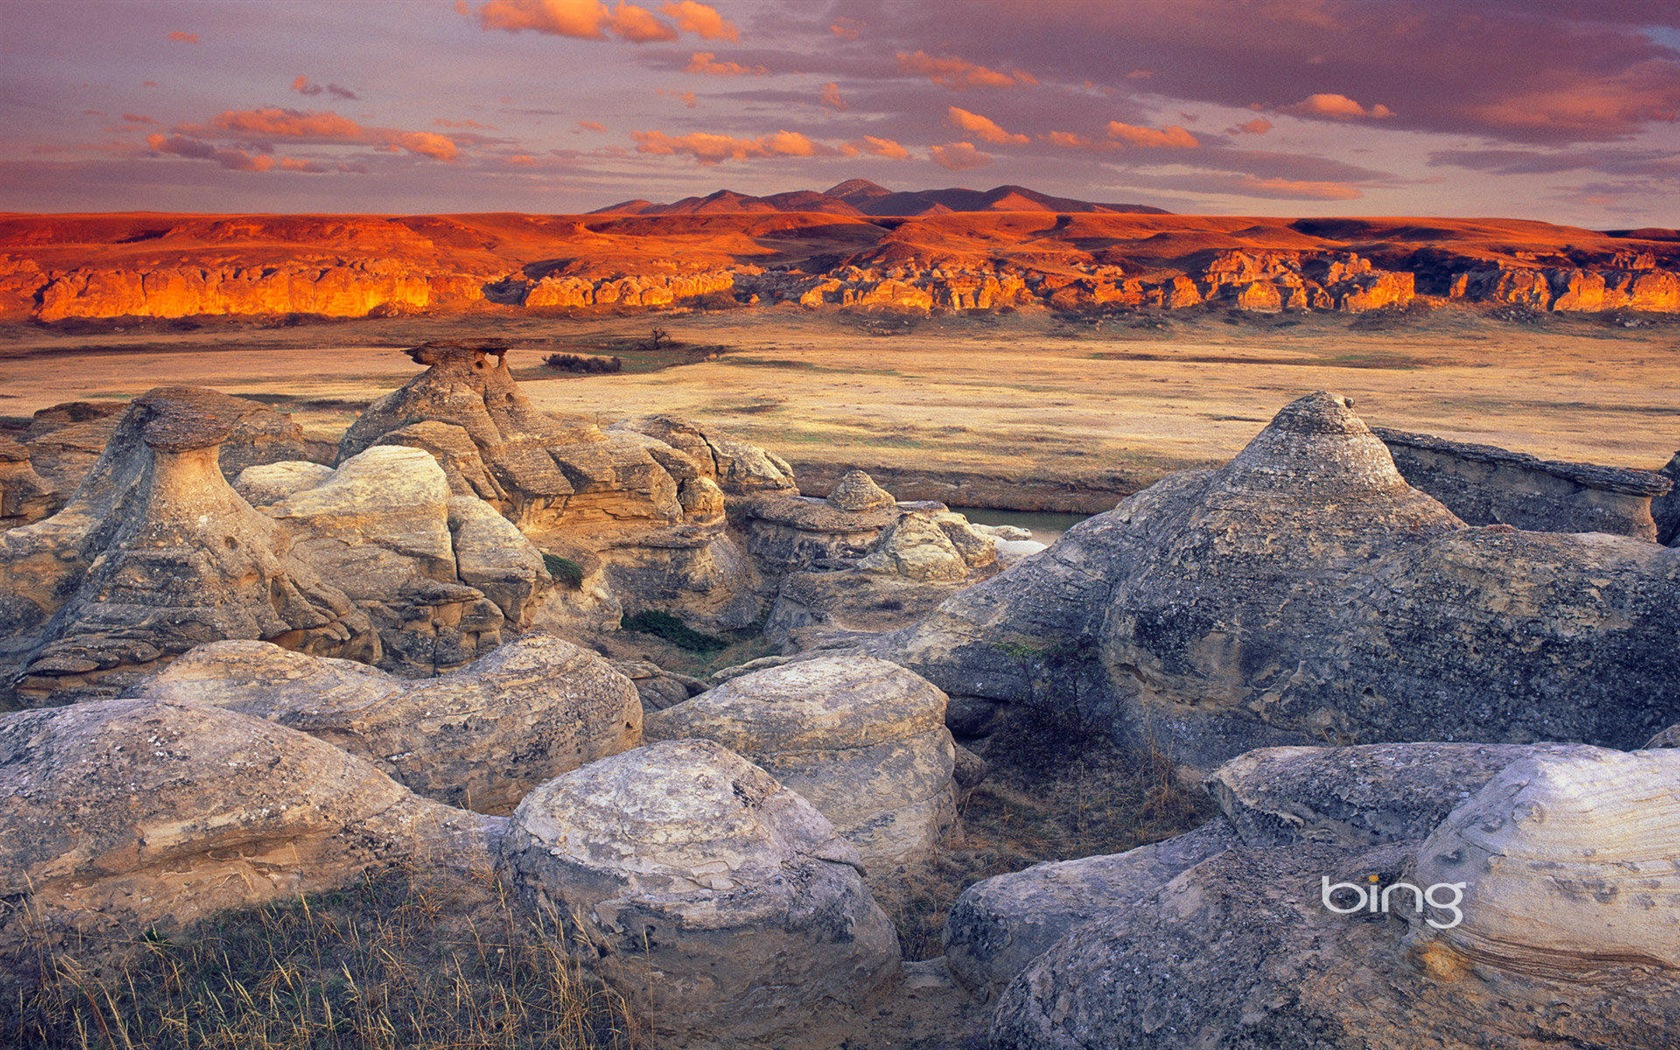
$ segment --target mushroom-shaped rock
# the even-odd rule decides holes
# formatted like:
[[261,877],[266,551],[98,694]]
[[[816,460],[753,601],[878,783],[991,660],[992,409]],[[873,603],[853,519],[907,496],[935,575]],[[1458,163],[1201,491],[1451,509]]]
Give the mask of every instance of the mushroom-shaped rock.
[[294,550],[295,533],[254,509],[229,486],[217,464],[218,443],[230,430],[226,420],[204,414],[197,393],[158,389],[133,402],[71,503],[51,518],[0,533],[0,635],[11,635],[0,652],[22,653],[12,690],[23,704],[36,705],[115,693],[196,644],[229,638],[271,639],[289,647],[332,655],[377,658],[380,646],[364,613]]
[[648,716],[645,730],[651,739],[704,738],[714,740],[757,763],[816,806],[857,851],[873,884],[882,885],[904,866],[923,862],[955,823],[953,774],[954,744],[944,722],[946,697],[926,680],[891,663],[871,657],[849,654],[811,658],[737,676],[697,697]]
[[327,741],[370,761],[419,794],[478,812],[508,813],[533,786],[589,762],[632,748],[641,742],[642,705],[634,687],[595,653],[553,636],[531,635],[502,647],[462,669],[432,679],[401,679],[351,661],[315,658],[258,642],[225,642],[199,647],[139,688],[140,695],[184,703],[212,705],[277,722]]
[[363,760],[303,733],[237,712],[144,699],[119,699],[0,716],[0,857],[0,954],[15,962],[38,947],[39,931],[132,941],[148,928],[169,931],[209,913],[342,886],[368,869],[402,861],[462,868],[488,863],[497,822],[419,798]]
[[1443,822],[1419,849],[1414,882],[1420,885],[1454,884],[1463,888],[1462,921],[1445,928],[1415,920],[1415,948],[1439,965],[1442,956],[1487,961],[1509,969],[1570,976],[1608,964],[1638,964],[1680,972],[1680,750],[1662,749],[1627,753],[1580,746],[1535,754],[1509,766]]
[[870,475],[861,470],[852,470],[842,477],[826,498],[827,502],[844,511],[857,512],[895,505],[895,498],[876,483]]
[[534,905],[564,920],[569,946],[587,953],[605,977],[676,1044],[691,1046],[795,1045],[837,1018],[857,1014],[900,970],[900,953],[894,930],[864,885],[854,852],[814,807],[748,761],[710,740],[664,741],[590,764],[538,787],[517,807],[504,843],[505,861],[517,885]]

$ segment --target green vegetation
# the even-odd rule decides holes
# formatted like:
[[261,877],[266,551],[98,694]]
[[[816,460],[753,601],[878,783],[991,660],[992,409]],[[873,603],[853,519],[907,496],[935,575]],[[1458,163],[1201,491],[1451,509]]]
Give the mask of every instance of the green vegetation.
[[97,968],[71,955],[43,951],[44,982],[33,995],[0,1003],[0,1039],[7,1047],[142,1050],[631,1050],[650,1045],[644,1026],[631,1018],[626,1003],[568,956],[556,923],[532,924],[508,898],[509,888],[486,872],[466,885],[434,883],[423,873],[397,871],[367,877],[349,889],[215,917],[169,939],[147,930],[128,954]]
[[624,614],[620,625],[626,630],[653,635],[682,649],[698,653],[707,653],[723,650],[729,646],[728,640],[693,630],[673,615],[655,610],[647,610],[633,614]]
[[547,552],[542,553],[544,564],[551,578],[575,590],[581,587],[585,574],[584,568],[577,561]]

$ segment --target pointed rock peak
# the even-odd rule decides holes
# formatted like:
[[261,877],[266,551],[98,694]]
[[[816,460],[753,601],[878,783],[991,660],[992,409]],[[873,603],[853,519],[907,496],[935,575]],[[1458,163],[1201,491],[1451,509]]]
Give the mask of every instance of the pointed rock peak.
[[863,470],[853,470],[845,475],[827,497],[827,502],[838,508],[849,511],[862,511],[892,505],[896,502],[893,496],[882,488]]
[[1366,491],[1407,489],[1406,483],[1396,468],[1387,447],[1353,411],[1350,399],[1319,390],[1285,406],[1265,429],[1224,469],[1228,483],[1232,488],[1320,497]]

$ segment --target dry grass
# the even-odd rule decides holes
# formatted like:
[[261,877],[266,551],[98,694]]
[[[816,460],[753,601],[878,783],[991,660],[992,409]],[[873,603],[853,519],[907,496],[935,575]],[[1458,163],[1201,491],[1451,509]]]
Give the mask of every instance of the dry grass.
[[33,994],[0,1003],[0,1046],[87,1050],[491,1050],[628,1050],[651,1045],[619,996],[602,986],[566,954],[556,923],[533,924],[507,897],[506,885],[486,873],[468,885],[446,884],[418,873],[398,871],[368,877],[346,890],[216,917],[171,938],[146,935],[127,954],[92,965],[72,952],[44,953],[46,978]]

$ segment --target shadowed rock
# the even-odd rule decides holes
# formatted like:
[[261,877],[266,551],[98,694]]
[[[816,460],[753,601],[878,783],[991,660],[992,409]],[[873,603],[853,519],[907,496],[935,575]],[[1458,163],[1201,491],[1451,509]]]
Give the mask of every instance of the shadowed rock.
[[507,644],[463,669],[433,679],[405,680],[351,661],[314,658],[259,642],[222,642],[196,648],[139,688],[139,695],[185,704],[210,705],[277,722],[319,738],[362,757],[417,793],[458,807],[489,813],[508,813],[533,786],[592,761],[635,747],[641,742],[642,707],[634,687],[597,655],[558,638],[536,635]]
[[41,519],[50,513],[54,505],[51,486],[34,469],[27,449],[8,438],[0,438],[0,531]]
[[507,866],[527,900],[566,921],[569,949],[583,953],[642,1016],[655,1017],[665,1038],[689,1047],[820,1045],[835,1023],[861,1013],[901,968],[894,930],[863,884],[855,853],[811,804],[744,759],[709,740],[661,742],[591,764],[536,788],[516,809],[504,847]]
[[1139,747],[1157,746],[1203,769],[1255,746],[1420,739],[1579,740],[1631,747],[1680,716],[1680,653],[1667,640],[1680,628],[1680,553],[1621,537],[1468,528],[1436,501],[1405,484],[1384,446],[1340,398],[1320,393],[1293,402],[1224,469],[1175,475],[1070,530],[1056,546],[951,599],[921,626],[871,647],[932,679],[962,706],[970,698],[1054,708]]

